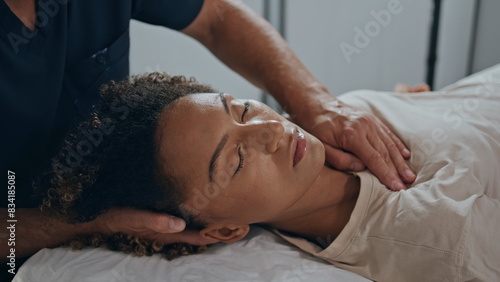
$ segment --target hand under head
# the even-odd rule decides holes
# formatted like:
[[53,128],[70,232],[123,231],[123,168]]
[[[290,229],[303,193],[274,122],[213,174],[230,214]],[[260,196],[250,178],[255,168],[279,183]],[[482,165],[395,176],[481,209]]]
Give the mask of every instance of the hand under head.
[[[48,187],[43,208],[70,222],[83,222],[92,220],[112,207],[130,207],[168,214],[185,219],[188,228],[200,230],[200,235],[206,240],[232,242],[244,237],[252,223],[273,221],[280,215],[293,216],[296,210],[291,208],[318,174],[324,163],[324,147],[319,141],[263,104],[255,101],[238,100],[228,95],[221,95],[209,87],[181,77],[171,77],[165,74],[153,73],[148,75],[132,77],[129,81],[109,84],[102,89],[102,100],[93,110],[89,118],[82,122],[67,135],[65,145],[53,160],[52,170],[41,178],[39,187]],[[221,147],[217,158],[213,156],[217,147]],[[205,200],[206,205],[195,204]]]
[[[117,83],[112,81],[101,89],[101,102],[94,106],[90,115],[67,133],[64,145],[53,159],[51,169],[40,177],[37,187],[43,187],[44,198],[43,209],[70,223],[90,221],[102,214],[101,218],[109,218],[110,213],[103,214],[112,207],[126,207],[170,214],[177,217],[183,216],[178,207],[182,200],[183,193],[173,179],[160,173],[156,169],[158,161],[155,137],[158,118],[165,107],[181,97],[189,94],[201,92],[213,92],[213,88],[182,77],[173,77],[160,73],[153,73],[142,76],[133,76],[129,80]],[[111,226],[119,226],[113,230],[150,238],[158,231],[150,229],[141,231],[137,229],[137,225],[114,221]],[[141,255],[143,251],[134,251],[133,244],[144,241],[132,238],[128,246],[128,241],[118,244],[119,238],[112,236],[108,243],[116,243],[113,248],[131,251]],[[185,242],[179,235],[167,237],[161,236],[161,241],[169,244],[173,240]],[[155,250],[149,245],[145,245],[148,255]],[[95,244],[96,241],[80,240],[85,244]],[[190,221],[191,227],[196,226],[196,222]],[[158,189],[167,186],[171,189]],[[207,241],[199,238],[198,242]],[[102,229],[99,233],[108,232]]]

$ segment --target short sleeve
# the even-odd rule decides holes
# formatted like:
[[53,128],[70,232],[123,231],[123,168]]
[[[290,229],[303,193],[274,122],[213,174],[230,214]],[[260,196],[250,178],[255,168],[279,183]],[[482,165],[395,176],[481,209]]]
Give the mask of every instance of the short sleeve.
[[132,18],[146,23],[164,26],[172,29],[179,30],[183,29],[193,22],[201,10],[204,0],[136,0],[133,6],[132,13]]

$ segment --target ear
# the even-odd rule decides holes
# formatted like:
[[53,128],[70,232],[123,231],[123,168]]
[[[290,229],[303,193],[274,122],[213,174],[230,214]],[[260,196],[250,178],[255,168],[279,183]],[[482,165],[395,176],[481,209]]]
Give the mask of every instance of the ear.
[[221,242],[230,243],[240,240],[246,236],[250,229],[249,225],[215,225],[204,228],[200,232],[200,234],[203,238],[211,240],[216,240]]

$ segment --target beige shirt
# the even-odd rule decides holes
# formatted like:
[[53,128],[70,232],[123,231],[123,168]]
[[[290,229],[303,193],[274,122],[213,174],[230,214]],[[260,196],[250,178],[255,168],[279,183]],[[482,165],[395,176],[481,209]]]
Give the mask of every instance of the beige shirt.
[[349,221],[339,236],[324,249],[306,240],[282,235],[285,239],[310,253],[322,258],[339,267],[378,281],[500,281],[500,65],[463,80],[440,91],[415,94],[400,94],[362,90],[349,93],[340,98],[345,102],[373,113],[389,126],[413,152],[409,165],[417,174],[416,180],[407,191],[395,192],[390,191],[369,172],[358,173],[361,185],[359,197]]

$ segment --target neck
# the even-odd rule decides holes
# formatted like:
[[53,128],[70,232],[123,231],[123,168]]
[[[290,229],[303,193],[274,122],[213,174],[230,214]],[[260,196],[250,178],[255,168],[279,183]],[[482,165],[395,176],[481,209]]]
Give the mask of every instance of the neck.
[[331,169],[325,166],[316,180],[311,186],[307,193],[294,205],[294,209],[283,214],[280,218],[266,223],[267,225],[280,230],[289,232],[317,243],[322,246],[329,245],[340,233],[347,223],[353,210],[358,197],[360,184],[358,178],[352,175]]
[[15,14],[24,25],[32,31],[35,29],[35,25],[36,7],[35,0],[4,0],[7,5],[11,11]]

